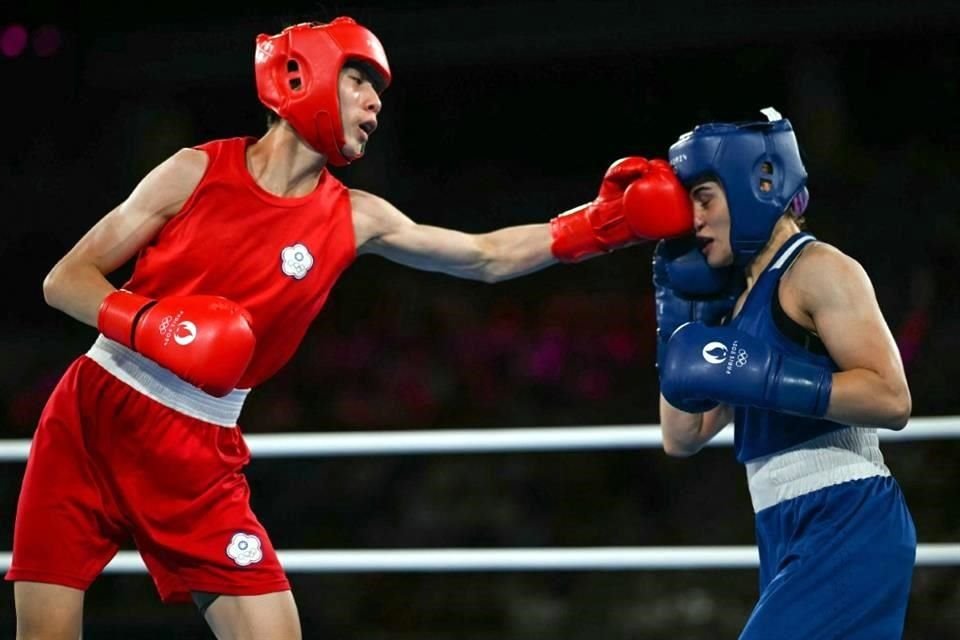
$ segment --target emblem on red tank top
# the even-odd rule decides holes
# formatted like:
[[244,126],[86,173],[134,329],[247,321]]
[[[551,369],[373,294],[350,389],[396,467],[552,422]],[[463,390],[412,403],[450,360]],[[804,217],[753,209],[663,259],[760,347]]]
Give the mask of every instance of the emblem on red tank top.
[[305,277],[314,264],[314,259],[310,252],[303,244],[298,243],[284,248],[281,253],[281,268],[284,274],[299,280]]

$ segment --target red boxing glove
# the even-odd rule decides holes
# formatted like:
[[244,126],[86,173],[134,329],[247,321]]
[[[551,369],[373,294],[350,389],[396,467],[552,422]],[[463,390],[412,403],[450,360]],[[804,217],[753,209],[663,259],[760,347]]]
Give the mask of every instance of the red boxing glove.
[[106,296],[98,312],[98,328],[103,335],[138,352],[213,396],[223,397],[233,390],[252,359],[256,341],[250,325],[252,320],[248,312],[238,305],[222,297],[206,295],[177,296],[154,300],[120,289]]
[[607,171],[597,197],[593,202],[551,219],[553,242],[551,249],[554,256],[565,262],[575,262],[616,249],[637,241],[651,241],[683,235],[693,231],[693,212],[689,196],[668,163],[660,159],[649,160],[639,157],[629,157],[616,161]]

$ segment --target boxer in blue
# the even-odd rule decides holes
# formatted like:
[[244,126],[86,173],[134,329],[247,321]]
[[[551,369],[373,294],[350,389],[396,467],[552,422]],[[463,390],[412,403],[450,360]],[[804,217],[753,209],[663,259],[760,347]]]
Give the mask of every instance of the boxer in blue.
[[670,148],[669,161],[694,202],[695,239],[661,241],[654,254],[654,282],[657,305],[661,424],[665,451],[670,455],[691,456],[733,420],[737,459],[746,466],[760,556],[760,597],[742,633],[741,640],[899,640],[902,635],[916,552],[916,533],[907,505],[879,450],[877,428],[901,430],[910,417],[911,399],[899,352],[881,312],[869,277],[853,258],[801,231],[808,201],[807,178],[791,123],[772,109],[764,109],[765,122],[703,124],[684,135]]

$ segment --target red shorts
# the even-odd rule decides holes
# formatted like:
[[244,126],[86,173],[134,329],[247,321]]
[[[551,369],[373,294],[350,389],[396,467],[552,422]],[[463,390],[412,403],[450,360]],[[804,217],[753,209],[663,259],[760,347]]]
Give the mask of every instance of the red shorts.
[[250,508],[248,483],[241,471],[251,457],[239,429],[214,425],[170,409],[117,379],[84,355],[71,365],[47,402],[32,443],[16,515],[12,562],[6,580],[52,583],[86,590],[123,544],[132,537],[164,602],[188,601],[192,590],[228,595],[255,595],[287,590],[290,586],[267,534]]

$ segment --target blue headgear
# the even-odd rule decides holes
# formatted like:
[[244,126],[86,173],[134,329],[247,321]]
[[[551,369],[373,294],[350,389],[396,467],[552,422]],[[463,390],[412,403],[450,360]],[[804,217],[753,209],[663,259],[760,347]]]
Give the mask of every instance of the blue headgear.
[[746,123],[709,123],[696,126],[693,131],[684,134],[669,148],[669,160],[680,181],[688,188],[704,178],[718,179],[725,191],[731,218],[730,241],[736,264],[743,265],[750,261],[766,244],[776,222],[792,203],[796,215],[802,215],[810,197],[805,186],[807,176],[791,124],[772,109],[762,110],[772,120]]

